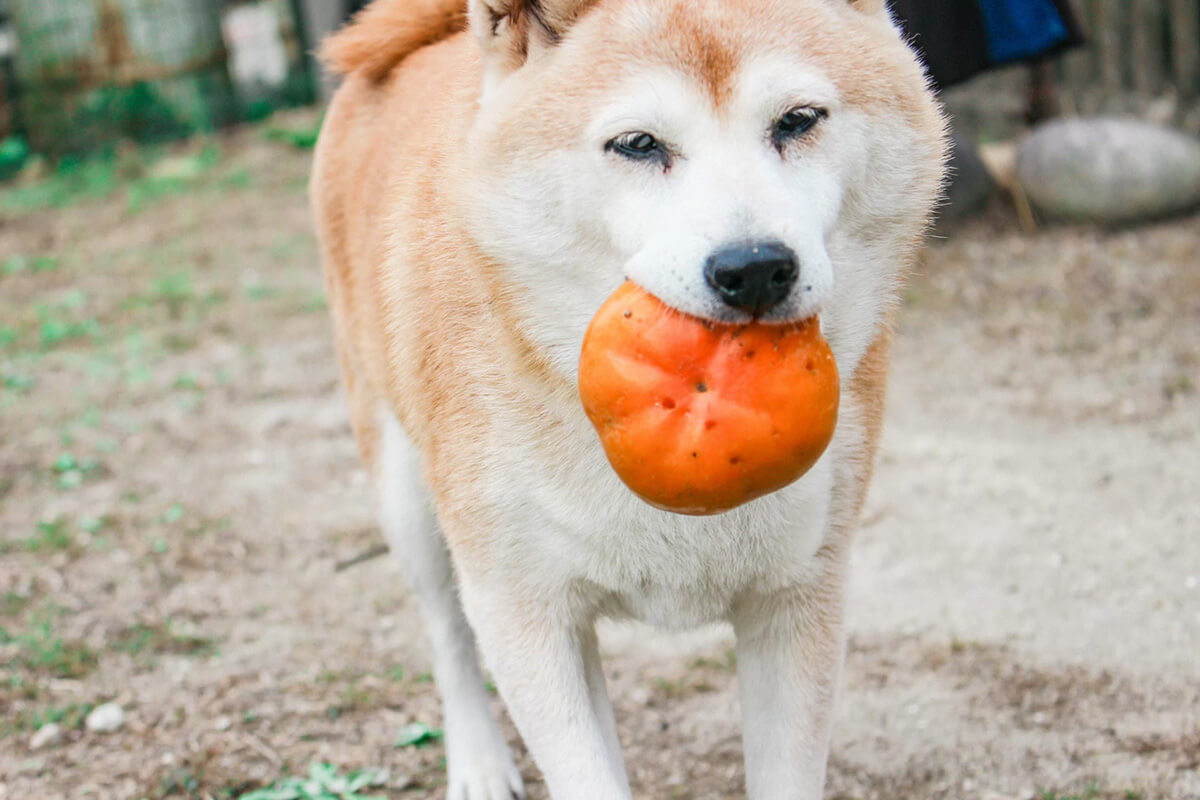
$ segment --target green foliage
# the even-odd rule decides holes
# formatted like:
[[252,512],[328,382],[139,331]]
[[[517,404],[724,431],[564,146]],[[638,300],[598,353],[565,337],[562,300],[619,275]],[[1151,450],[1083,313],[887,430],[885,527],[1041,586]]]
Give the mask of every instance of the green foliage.
[[80,678],[93,670],[98,662],[95,652],[82,642],[64,640],[55,634],[52,627],[53,613],[40,615],[28,631],[13,633],[0,627],[0,645],[15,645],[17,653],[12,664],[32,671],[46,673],[59,678]]
[[136,656],[145,655],[170,654],[203,657],[208,657],[216,654],[216,646],[213,640],[201,636],[182,634],[173,631],[171,620],[153,624],[138,623],[122,631],[110,646],[112,650]]
[[30,156],[30,150],[27,142],[22,137],[10,137],[0,142],[0,181],[6,180],[21,171]]
[[81,312],[87,301],[86,295],[80,289],[65,293],[56,303],[40,303],[33,306],[37,320],[38,339],[42,350],[49,350],[63,344],[86,337],[97,339],[101,336],[101,326],[95,317],[84,316]]
[[95,459],[78,460],[71,452],[64,452],[59,454],[52,466],[52,470],[56,477],[56,485],[61,489],[67,490],[76,488],[82,485],[87,478],[97,473],[101,468],[100,462]]
[[31,258],[23,255],[13,255],[0,262],[0,276],[8,276],[26,272],[38,273],[56,271],[59,267],[59,261],[55,258],[48,256],[39,256]]
[[210,143],[200,148],[164,158],[155,147],[117,151],[111,148],[99,151],[87,157],[71,156],[62,159],[42,179],[0,190],[0,211],[23,213],[50,208],[61,208],[81,201],[105,198],[124,188],[129,211],[136,213],[159,199],[183,193],[211,182],[210,177],[221,159],[221,150],[216,144]]
[[415,722],[401,728],[397,733],[395,744],[395,748],[405,748],[410,747],[421,748],[426,747],[444,738],[443,730],[431,727],[423,723]]
[[50,707],[33,713],[30,726],[36,730],[48,724],[57,724],[65,730],[76,730],[82,728],[87,716],[94,709],[94,704],[90,703],[72,704],[60,707]]
[[276,127],[268,128],[263,135],[267,140],[283,143],[295,148],[306,150],[314,148],[318,140],[322,125],[322,121],[318,121],[316,125],[309,127],[292,128]]
[[242,794],[237,800],[384,800],[383,796],[363,794],[361,790],[385,786],[389,774],[384,770],[366,769],[353,771],[344,776],[339,775],[337,769],[330,764],[321,763],[312,765],[307,777],[290,777],[279,780],[270,787]]
[[0,211],[26,212],[50,208],[60,208],[80,200],[104,197],[111,193],[119,183],[116,158],[109,152],[88,159],[70,158],[62,160],[54,171],[43,180],[0,191]]

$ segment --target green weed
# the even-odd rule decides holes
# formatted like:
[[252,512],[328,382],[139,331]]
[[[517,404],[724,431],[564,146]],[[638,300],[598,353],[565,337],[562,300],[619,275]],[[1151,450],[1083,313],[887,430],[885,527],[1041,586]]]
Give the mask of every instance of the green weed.
[[15,373],[5,372],[0,379],[0,384],[4,389],[17,394],[25,394],[32,390],[37,381],[31,376]]
[[0,644],[16,645],[17,653],[14,664],[35,672],[46,673],[59,678],[79,678],[91,672],[97,666],[98,660],[94,651],[82,642],[64,640],[53,632],[52,615],[44,615],[26,632],[12,633],[0,627]]
[[415,722],[401,728],[397,733],[394,745],[397,748],[406,748],[410,747],[421,748],[429,746],[444,738],[444,733],[442,729],[434,728],[419,722]]
[[15,255],[9,257],[0,263],[0,276],[8,276],[26,272],[36,273],[56,271],[60,265],[58,259],[47,256],[40,256],[31,258],[23,255]]
[[309,127],[287,128],[278,126],[269,128],[262,135],[269,141],[281,142],[297,149],[310,149],[314,148],[319,138],[321,127],[321,120],[313,126]]
[[79,313],[87,301],[86,295],[79,289],[64,294],[55,304],[39,303],[34,306],[39,340],[42,350],[48,350],[64,343],[86,337],[99,339],[101,332],[99,321],[94,317],[86,317]]
[[34,534],[28,537],[14,539],[0,542],[0,553],[22,552],[39,553],[59,552],[71,549],[74,545],[74,540],[67,528],[67,523],[65,517],[59,517],[53,520],[44,520],[37,523]]
[[180,271],[166,274],[154,280],[151,287],[150,296],[153,301],[162,303],[166,306],[169,316],[174,319],[180,317],[185,306],[195,300],[195,294],[191,274]]
[[87,478],[94,476],[102,471],[101,463],[95,459],[77,460],[74,455],[69,452],[63,452],[56,459],[51,469],[56,478],[56,484],[60,489],[67,490],[77,488],[82,485]]
[[216,653],[216,644],[209,638],[193,635],[177,633],[172,628],[171,619],[153,624],[138,623],[122,631],[110,645],[110,649],[135,656],[170,654],[200,657],[210,657]]
[[30,720],[30,727],[36,730],[48,724],[57,724],[65,730],[77,730],[82,728],[87,716],[95,706],[91,703],[83,703],[57,707],[50,707],[33,713]]
[[10,590],[0,596],[0,617],[14,617],[18,616],[26,610],[32,599],[29,595],[19,594]]
[[355,770],[342,777],[332,765],[322,763],[311,765],[308,777],[290,777],[281,779],[268,788],[252,791],[241,795],[237,800],[384,800],[383,796],[362,794],[362,790],[385,786],[389,777],[387,771],[374,769]]

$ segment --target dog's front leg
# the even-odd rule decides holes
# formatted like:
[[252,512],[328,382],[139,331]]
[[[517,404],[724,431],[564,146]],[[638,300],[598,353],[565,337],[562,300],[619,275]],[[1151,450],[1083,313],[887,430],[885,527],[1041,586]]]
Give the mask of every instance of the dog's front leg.
[[545,778],[553,800],[629,800],[631,793],[615,736],[611,707],[602,687],[591,612],[572,599],[568,590],[556,591],[500,584],[491,576],[480,583],[465,576],[462,585],[467,612],[508,709]]
[[756,595],[740,598],[733,620],[737,637],[738,675],[741,696],[748,795],[753,800],[820,800],[824,790],[834,699],[843,655],[842,634],[842,570],[833,564],[819,584],[764,596]]

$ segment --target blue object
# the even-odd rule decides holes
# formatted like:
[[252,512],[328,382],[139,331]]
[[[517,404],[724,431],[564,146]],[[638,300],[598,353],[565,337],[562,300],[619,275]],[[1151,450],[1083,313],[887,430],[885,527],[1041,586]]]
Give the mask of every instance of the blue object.
[[978,0],[987,34],[989,54],[993,63],[1003,63],[1025,59],[1039,55],[1060,45],[1071,37],[1054,0]]

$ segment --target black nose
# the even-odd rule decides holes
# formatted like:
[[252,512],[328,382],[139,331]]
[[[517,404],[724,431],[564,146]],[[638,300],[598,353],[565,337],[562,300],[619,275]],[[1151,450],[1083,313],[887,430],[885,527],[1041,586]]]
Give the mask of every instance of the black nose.
[[798,277],[799,269],[795,253],[785,245],[775,242],[754,242],[737,244],[719,249],[710,256],[705,267],[705,280],[721,297],[726,304],[756,316],[763,314],[786,299]]

